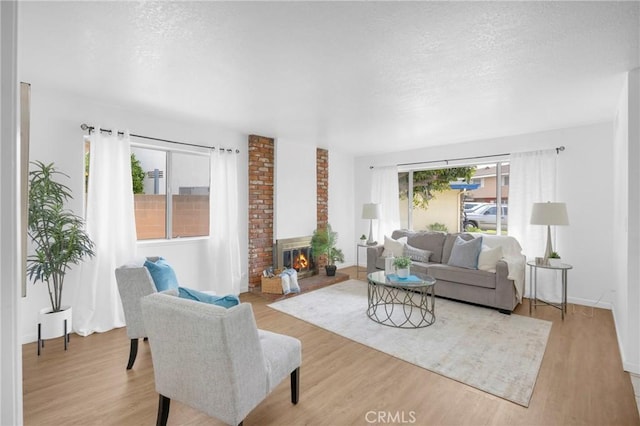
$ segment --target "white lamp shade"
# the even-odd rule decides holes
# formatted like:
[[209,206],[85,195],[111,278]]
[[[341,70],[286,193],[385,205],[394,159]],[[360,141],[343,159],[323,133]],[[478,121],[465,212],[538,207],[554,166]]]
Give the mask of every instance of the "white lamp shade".
[[381,212],[380,204],[374,203],[365,203],[367,204],[363,204],[362,215],[362,219],[379,219]]
[[544,203],[534,203],[530,220],[530,224],[537,225],[569,225],[568,215],[567,213],[566,204],[561,202],[548,202]]

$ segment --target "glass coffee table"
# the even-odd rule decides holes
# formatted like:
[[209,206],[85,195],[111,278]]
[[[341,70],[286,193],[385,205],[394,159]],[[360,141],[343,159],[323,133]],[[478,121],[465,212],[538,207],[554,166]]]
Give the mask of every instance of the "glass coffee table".
[[384,325],[399,328],[422,328],[432,325],[435,321],[435,288],[436,280],[428,275],[420,273],[412,273],[408,279],[401,279],[394,275],[387,276],[384,271],[379,271],[368,274],[368,301],[367,316],[374,321]]

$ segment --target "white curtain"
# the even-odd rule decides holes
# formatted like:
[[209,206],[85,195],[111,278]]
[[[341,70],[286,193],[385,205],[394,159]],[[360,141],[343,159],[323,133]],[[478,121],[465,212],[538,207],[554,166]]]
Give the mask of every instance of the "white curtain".
[[[378,230],[374,235],[380,244],[384,243],[384,235],[391,236],[393,230],[400,229],[399,189],[398,176],[398,171],[396,166],[389,166],[385,167],[376,167],[372,169],[371,184],[371,202],[381,204],[381,218],[377,220]],[[374,228],[376,224],[374,220]]]
[[[539,225],[531,225],[530,220],[533,203],[538,202],[556,201],[556,173],[557,151],[553,150],[546,150],[511,154],[510,163],[509,213],[508,234],[519,241],[528,260],[533,260],[544,255],[547,236],[547,227]],[[557,302],[561,301],[561,284],[556,271],[538,269],[538,280],[537,297],[548,301]],[[527,266],[526,276],[527,288],[524,293],[531,296],[530,270]],[[551,227],[553,240],[555,240],[555,229]]]
[[210,270],[210,289],[221,295],[232,294],[236,295],[240,294],[241,271],[239,235],[238,206],[237,154],[213,148],[210,159],[210,232],[208,248],[208,255]]
[[114,272],[116,268],[134,259],[136,255],[136,234],[130,158],[130,139],[127,131],[123,136],[103,134],[97,131],[89,137],[90,148],[89,174],[86,217],[86,229],[95,245],[96,256],[83,262],[80,272],[80,281],[76,288],[73,309],[73,325],[76,333],[85,336],[95,332],[103,332],[125,325],[124,317]]

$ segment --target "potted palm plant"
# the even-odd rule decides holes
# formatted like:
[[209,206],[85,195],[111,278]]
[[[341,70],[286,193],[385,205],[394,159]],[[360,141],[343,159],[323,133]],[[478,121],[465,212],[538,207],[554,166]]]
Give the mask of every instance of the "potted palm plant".
[[35,167],[29,173],[29,183],[28,234],[33,244],[33,254],[27,255],[27,275],[34,283],[41,281],[47,284],[51,306],[40,310],[38,353],[40,348],[40,341],[49,338],[59,337],[69,332],[71,325],[71,307],[62,305],[62,298],[65,276],[72,265],[80,263],[85,256],[94,256],[94,245],[84,228],[84,219],[64,207],[65,202],[73,198],[69,188],[55,179],[68,176],[56,169],[53,163],[47,164],[37,161],[30,163]]
[[326,256],[327,260],[327,265],[325,266],[326,276],[334,276],[337,268],[335,264],[336,261],[343,262],[344,260],[344,255],[341,249],[336,247],[338,235],[336,232],[332,231],[330,224],[325,225],[327,226],[316,229],[313,233],[311,241],[312,255],[316,260],[316,264],[321,256]]

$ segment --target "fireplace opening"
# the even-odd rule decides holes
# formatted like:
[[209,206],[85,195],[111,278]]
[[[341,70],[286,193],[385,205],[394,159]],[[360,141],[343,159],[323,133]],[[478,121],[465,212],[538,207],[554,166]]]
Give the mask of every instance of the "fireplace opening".
[[298,278],[303,278],[314,275],[315,271],[315,265],[313,261],[311,247],[311,236],[276,240],[274,257],[276,269],[291,268],[295,269],[298,273]]

